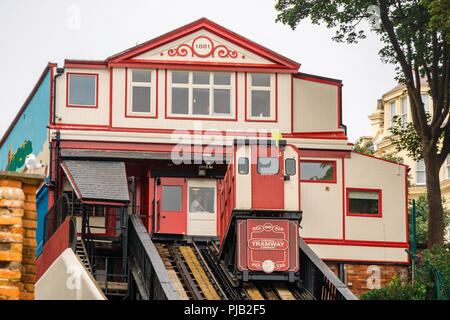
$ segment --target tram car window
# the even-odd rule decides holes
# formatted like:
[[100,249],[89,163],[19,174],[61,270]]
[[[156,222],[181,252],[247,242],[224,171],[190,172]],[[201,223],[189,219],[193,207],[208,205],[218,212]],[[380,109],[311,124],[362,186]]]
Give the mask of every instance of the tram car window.
[[277,174],[279,171],[279,158],[277,157],[258,157],[257,160],[257,172],[260,174],[264,174],[268,175]]
[[335,162],[318,161],[314,161],[300,161],[300,172],[301,180],[306,181],[333,181],[335,176]]
[[238,158],[238,173],[241,174],[248,174],[249,172],[249,159],[246,157],[242,157]]
[[290,176],[295,175],[296,173],[296,163],[295,159],[291,158],[289,158],[285,160],[285,173]]
[[181,211],[182,195],[182,188],[179,186],[163,186],[162,189],[162,210],[165,211]]
[[189,207],[189,211],[194,213],[197,212],[206,212],[213,213],[215,212],[214,208],[214,204],[215,192],[214,188],[206,187],[189,187],[189,196],[190,202]]

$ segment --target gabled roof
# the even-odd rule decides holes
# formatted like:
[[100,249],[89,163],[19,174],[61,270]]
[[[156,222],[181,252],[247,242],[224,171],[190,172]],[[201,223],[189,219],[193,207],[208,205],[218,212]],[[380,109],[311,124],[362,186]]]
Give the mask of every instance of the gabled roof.
[[[259,65],[247,63],[246,65],[250,67],[271,68],[281,71],[294,73],[299,71],[300,64],[277,53],[242,36],[219,25],[205,18],[201,18],[193,22],[148,41],[125,50],[109,57],[105,61],[69,60],[65,61],[67,67],[84,64],[85,66],[94,64],[98,67],[118,66],[122,66],[128,63],[147,63],[158,64],[167,66],[168,63],[181,63],[179,60],[175,61],[170,57],[164,60],[147,60],[145,59],[133,60],[138,56],[148,52],[177,42],[176,41],[200,31],[205,31],[224,41],[250,53],[257,57],[269,62],[264,64]],[[229,60],[222,63],[213,62],[215,66],[223,64],[223,65],[236,66],[240,62],[229,63]],[[217,45],[217,49],[226,47],[223,45]],[[216,57],[220,56],[220,52],[216,52]],[[203,64],[197,61],[196,64]],[[185,43],[181,45],[187,47]],[[173,56],[167,54],[164,56]],[[229,48],[224,49],[229,51]],[[193,51],[192,56],[195,56]]]

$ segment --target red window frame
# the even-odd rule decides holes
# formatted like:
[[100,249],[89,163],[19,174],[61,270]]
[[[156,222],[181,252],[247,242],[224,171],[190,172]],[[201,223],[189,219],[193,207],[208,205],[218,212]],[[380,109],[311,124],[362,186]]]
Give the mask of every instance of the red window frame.
[[[66,76],[66,107],[88,108],[98,108],[99,88],[99,74],[95,73],[84,73],[68,72]],[[94,76],[96,77],[96,95],[95,104],[94,106],[80,105],[70,105],[69,102],[69,79],[71,75]]]
[[[346,188],[346,215],[349,216],[357,216],[368,217],[381,218],[382,216],[382,191],[381,189],[377,189],[357,188]],[[349,192],[351,191],[374,192],[378,192],[379,197],[378,202],[378,214],[362,213],[351,213],[349,207]]]
[[[337,183],[337,161],[335,160],[305,160],[299,159],[299,166],[300,170],[299,175],[299,181],[302,182],[321,183]],[[333,180],[313,180],[301,179],[301,163],[303,162],[316,163],[333,163],[333,169],[334,167],[333,174]]]

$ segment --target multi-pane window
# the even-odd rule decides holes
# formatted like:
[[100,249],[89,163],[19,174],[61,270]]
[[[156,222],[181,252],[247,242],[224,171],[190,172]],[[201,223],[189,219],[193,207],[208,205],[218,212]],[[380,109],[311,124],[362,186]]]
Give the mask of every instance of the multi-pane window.
[[250,85],[251,117],[260,118],[267,118],[271,117],[271,99],[272,89],[271,81],[272,83],[271,75],[267,74],[251,74]]
[[395,125],[395,121],[394,117],[396,116],[396,102],[395,100],[391,102],[390,103],[390,127],[394,127]]
[[421,98],[423,103],[424,103],[424,108],[425,112],[430,112],[430,98],[428,94],[421,94]]
[[152,81],[152,72],[149,70],[131,70],[131,113],[145,113],[147,114],[151,112]]
[[171,74],[171,114],[178,116],[207,116],[230,117],[232,114],[232,80],[231,73],[211,72],[201,72],[173,71]]
[[407,111],[408,107],[407,102],[407,97],[403,97],[401,100],[401,119],[403,128],[405,128],[407,123]]
[[303,160],[301,160],[300,163],[300,180],[304,182],[329,182],[333,183],[336,182],[336,161]]
[[67,78],[68,93],[67,102],[67,106],[88,107],[97,107],[97,96],[98,74],[80,74],[68,73]]
[[421,160],[416,162],[416,184],[425,184],[426,182],[426,176],[425,169],[425,165],[423,160]]
[[350,215],[374,216],[381,217],[381,190],[355,189],[347,189],[347,214]]

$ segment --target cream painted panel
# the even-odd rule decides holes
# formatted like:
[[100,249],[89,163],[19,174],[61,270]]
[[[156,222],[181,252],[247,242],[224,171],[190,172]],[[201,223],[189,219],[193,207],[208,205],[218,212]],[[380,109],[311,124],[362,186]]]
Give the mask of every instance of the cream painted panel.
[[[214,179],[188,179],[188,192],[187,196],[188,200],[187,228],[187,234],[192,235],[217,236],[217,181]],[[191,200],[189,191],[191,187],[206,187],[214,189],[214,203],[215,213],[191,213],[189,209]]]
[[364,240],[373,241],[406,242],[406,206],[405,183],[405,167],[401,165],[396,164],[352,152],[351,159],[345,159],[345,180],[346,188],[357,188],[378,189],[382,189],[382,217],[346,216],[345,220],[346,240]]
[[342,239],[342,215],[342,203],[343,199],[342,192],[342,160],[331,158],[303,158],[302,156],[301,160],[331,160],[336,161],[336,183],[301,182],[300,185],[302,218],[300,233],[301,237],[310,238]]
[[[165,61],[169,60],[174,61],[219,62],[246,64],[272,64],[274,63],[242,48],[220,37],[205,30],[200,30],[150,51],[143,53],[132,58],[134,60],[161,60]],[[236,58],[227,57],[223,58],[219,56],[219,49],[214,52],[214,56],[211,55],[207,57],[200,57],[196,55],[193,55],[191,49],[189,48],[192,44],[193,40],[200,36],[205,36],[211,39],[215,47],[219,45],[223,45],[232,50],[237,52]],[[180,44],[186,44],[182,48],[187,50],[187,53],[184,57],[175,55],[171,56],[168,54],[168,50],[177,48]]]
[[288,146],[284,149],[284,159],[292,158],[295,159],[296,167],[296,174],[291,176],[290,175],[290,180],[286,180],[284,183],[284,201],[286,210],[299,210],[299,194],[298,190],[299,186],[298,157],[297,153],[292,147]]
[[113,127],[152,129],[196,130],[200,131],[203,130],[235,132],[260,132],[269,133],[276,128],[283,133],[287,133],[291,131],[291,120],[290,116],[291,108],[290,98],[291,90],[290,79],[291,75],[287,74],[278,74],[278,122],[245,122],[245,73],[238,72],[238,87],[237,91],[238,109],[238,121],[229,121],[207,120],[203,121],[188,119],[165,119],[166,92],[165,87],[165,80],[166,74],[165,70],[159,70],[158,75],[158,119],[138,118],[126,118],[124,113],[125,107],[125,68],[113,68]]
[[[236,164],[235,168],[236,172],[235,171],[236,179],[236,208],[241,209],[251,209],[251,159],[250,146],[246,145],[242,145],[237,148],[236,154]],[[239,174],[238,171],[237,160],[241,157],[247,157],[249,160],[249,174]]]
[[[109,124],[109,86],[110,84],[109,71],[105,69],[74,69],[66,68],[64,73],[56,79],[56,123],[74,124],[105,125]],[[66,95],[67,73],[83,73],[98,74],[98,108],[74,107],[66,107]]]
[[[107,300],[103,293],[92,276],[87,270],[76,254],[69,247],[54,261],[44,274],[40,277],[35,286],[35,300]],[[74,286],[78,283],[78,287]]]
[[408,262],[408,257],[404,248],[373,247],[363,246],[327,245],[310,244],[309,245],[316,254],[322,259],[335,260],[368,261],[393,262],[404,263]]
[[294,92],[294,132],[311,132],[334,131],[338,131],[338,91],[337,86],[294,78],[293,82]]

